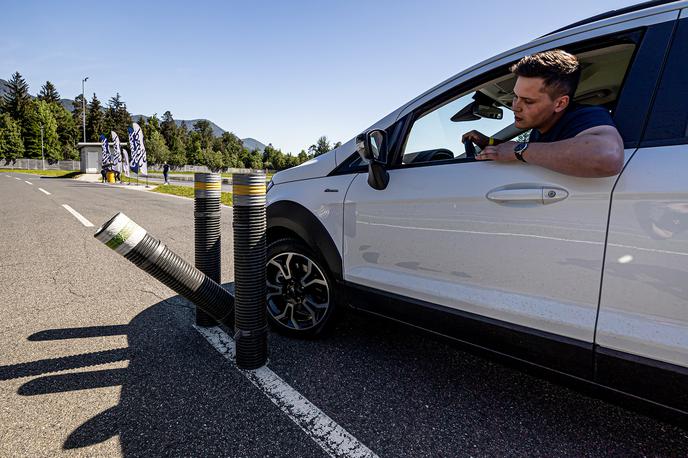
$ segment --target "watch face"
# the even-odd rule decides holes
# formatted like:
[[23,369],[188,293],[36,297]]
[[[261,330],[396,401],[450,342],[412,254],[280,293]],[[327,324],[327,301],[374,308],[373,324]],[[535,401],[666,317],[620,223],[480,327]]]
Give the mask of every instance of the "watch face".
[[528,143],[518,143],[514,148],[514,152],[521,152],[527,148],[528,147]]

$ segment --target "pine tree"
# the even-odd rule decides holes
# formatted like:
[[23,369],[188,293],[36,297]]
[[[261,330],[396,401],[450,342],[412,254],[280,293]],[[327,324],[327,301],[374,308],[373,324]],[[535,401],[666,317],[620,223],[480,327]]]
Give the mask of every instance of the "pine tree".
[[53,103],[60,104],[60,96],[54,85],[50,81],[46,81],[46,83],[42,87],[37,99],[45,101],[49,103]]
[[198,133],[200,137],[201,143],[201,148],[205,149],[209,148],[212,144],[213,139],[213,135],[212,128],[209,121],[203,119],[198,121],[193,125],[194,131]]
[[177,131],[177,127],[172,115],[170,111],[166,111],[163,115],[162,121],[160,125],[160,131],[164,138],[167,145],[170,147],[173,145]]
[[79,140],[80,130],[71,114],[61,104],[51,103],[50,102],[49,107],[57,123],[57,130],[58,138],[61,148],[63,158],[78,159],[78,152],[75,147]]
[[104,115],[102,111],[102,106],[95,93],[94,93],[91,101],[88,106],[88,110],[87,114],[86,123],[87,140],[93,142],[98,142],[100,134],[104,134]]
[[131,116],[127,110],[126,105],[121,99],[119,92],[116,96],[111,98],[108,102],[108,107],[105,114],[104,128],[106,132],[115,131],[120,138],[126,138],[127,134],[127,129],[132,122]]
[[18,122],[12,119],[9,114],[5,113],[0,114],[0,157],[3,157],[7,163],[16,159],[23,157],[25,152],[21,134],[21,128]]
[[28,91],[28,85],[20,74],[19,72],[15,72],[7,83],[7,92],[3,95],[2,102],[2,111],[7,113],[16,121],[23,125],[24,121],[31,98]]

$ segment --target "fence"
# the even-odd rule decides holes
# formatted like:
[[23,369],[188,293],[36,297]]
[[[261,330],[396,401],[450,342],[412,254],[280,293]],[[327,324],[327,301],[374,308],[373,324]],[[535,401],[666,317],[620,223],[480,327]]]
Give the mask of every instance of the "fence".
[[4,160],[0,161],[0,167],[7,169],[50,170],[80,170],[80,161],[71,160],[53,161],[52,163],[47,160],[22,158],[11,161]]

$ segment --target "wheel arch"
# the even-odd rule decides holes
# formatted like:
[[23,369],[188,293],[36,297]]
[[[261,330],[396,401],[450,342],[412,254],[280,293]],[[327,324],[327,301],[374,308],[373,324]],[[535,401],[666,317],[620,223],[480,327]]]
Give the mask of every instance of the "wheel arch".
[[307,208],[293,201],[279,201],[271,204],[267,207],[267,237],[268,243],[283,237],[295,237],[301,240],[316,253],[322,257],[331,273],[338,280],[342,280],[342,259],[340,253],[326,228]]

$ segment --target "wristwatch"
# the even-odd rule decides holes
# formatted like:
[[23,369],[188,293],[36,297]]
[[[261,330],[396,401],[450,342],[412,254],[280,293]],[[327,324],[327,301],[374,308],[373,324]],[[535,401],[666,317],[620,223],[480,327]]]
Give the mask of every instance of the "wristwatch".
[[527,163],[527,161],[523,158],[523,154],[527,149],[529,145],[529,143],[525,142],[520,142],[522,143],[517,143],[517,144],[514,148],[514,154],[517,159],[525,163]]

